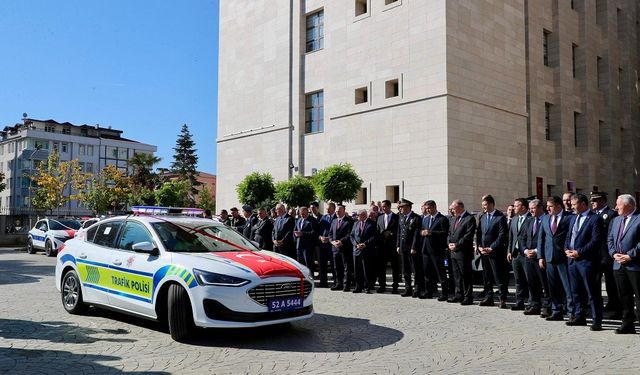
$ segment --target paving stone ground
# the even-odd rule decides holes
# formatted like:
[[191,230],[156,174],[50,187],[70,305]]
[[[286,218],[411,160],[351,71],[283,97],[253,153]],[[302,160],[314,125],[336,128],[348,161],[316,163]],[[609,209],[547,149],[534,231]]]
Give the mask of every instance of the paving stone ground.
[[109,374],[113,373],[154,374],[416,374],[436,373],[451,374],[465,373],[488,374],[640,374],[640,335],[614,335],[613,330],[619,323],[606,321],[602,332],[592,332],[586,327],[568,327],[562,322],[547,322],[537,317],[491,307],[469,306],[401,297],[396,295],[362,295],[317,289],[314,302],[317,314],[311,319],[284,326],[242,330],[203,330],[188,344],[174,343],[164,328],[155,323],[100,309],[91,309],[86,316],[69,315],[63,309],[54,284],[55,259],[40,254],[32,255],[11,249],[0,249],[0,374]]

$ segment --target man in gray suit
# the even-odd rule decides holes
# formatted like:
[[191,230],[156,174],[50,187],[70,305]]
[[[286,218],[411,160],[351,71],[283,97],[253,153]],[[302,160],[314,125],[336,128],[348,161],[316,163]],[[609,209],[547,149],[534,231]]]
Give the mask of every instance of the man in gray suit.
[[[622,307],[622,325],[615,330],[615,334],[636,334],[634,323],[636,317],[640,318],[640,282],[640,214],[637,210],[636,202],[633,196],[625,194],[619,196],[616,203],[618,215],[611,223],[611,229],[608,236],[608,243],[609,253],[614,261],[613,269]],[[636,316],[634,316],[634,299],[636,308]]]
[[509,226],[509,237],[507,259],[511,264],[513,270],[516,288],[516,304],[510,309],[515,310],[525,310],[525,304],[531,301],[525,272],[527,259],[525,255],[526,245],[526,235],[527,221],[531,216],[528,210],[528,201],[524,198],[517,198],[514,202],[514,212],[516,215]]

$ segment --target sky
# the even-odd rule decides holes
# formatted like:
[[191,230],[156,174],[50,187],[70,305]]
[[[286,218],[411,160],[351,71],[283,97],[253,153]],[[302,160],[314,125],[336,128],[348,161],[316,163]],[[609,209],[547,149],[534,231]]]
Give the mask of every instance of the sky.
[[34,119],[95,125],[123,130],[123,137],[158,146],[157,154],[163,160],[155,167],[169,167],[182,124],[187,124],[192,135],[199,159],[198,170],[209,173],[216,173],[218,17],[218,0],[113,0],[105,1],[83,0],[0,0],[0,128],[21,122],[23,112]]

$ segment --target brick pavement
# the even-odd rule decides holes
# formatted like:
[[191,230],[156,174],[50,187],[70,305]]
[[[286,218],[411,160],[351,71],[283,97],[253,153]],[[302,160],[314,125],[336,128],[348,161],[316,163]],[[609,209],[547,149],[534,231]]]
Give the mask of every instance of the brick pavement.
[[54,259],[0,248],[0,373],[17,374],[88,374],[131,373],[160,374],[375,374],[476,373],[497,374],[516,372],[523,374],[577,373],[618,374],[640,374],[640,362],[637,358],[640,335],[616,335],[611,331],[618,323],[605,321],[605,332],[592,332],[586,327],[566,327],[563,322],[548,322],[536,317],[526,317],[519,312],[476,306],[466,307],[429,300],[402,298],[396,295],[361,295],[318,289],[315,297],[316,315],[311,319],[284,326],[244,330],[204,330],[189,344],[174,343],[164,329],[155,323],[95,308],[84,316],[71,316],[63,310],[53,282]]

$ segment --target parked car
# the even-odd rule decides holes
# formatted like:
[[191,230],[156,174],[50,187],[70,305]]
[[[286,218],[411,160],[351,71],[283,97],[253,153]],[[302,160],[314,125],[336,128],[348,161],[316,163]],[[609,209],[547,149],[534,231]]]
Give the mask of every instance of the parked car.
[[39,250],[43,250],[47,256],[55,256],[60,246],[68,240],[75,237],[75,233],[82,226],[78,220],[70,219],[54,219],[46,218],[37,221],[33,228],[28,232],[27,245],[27,250],[29,254],[34,254]]
[[193,327],[251,327],[282,323],[308,318],[313,315],[313,281],[308,268],[285,256],[256,248],[248,239],[221,223],[210,219],[174,216],[142,215],[109,218],[92,225],[84,235],[68,241],[59,250],[55,279],[65,310],[72,314],[82,313],[88,305],[102,306],[151,319],[168,322],[171,338],[180,341],[188,338]]
[[91,218],[85,220],[81,222],[81,226],[79,230],[75,232],[75,237],[82,236],[90,226],[100,221],[102,219],[98,218]]

